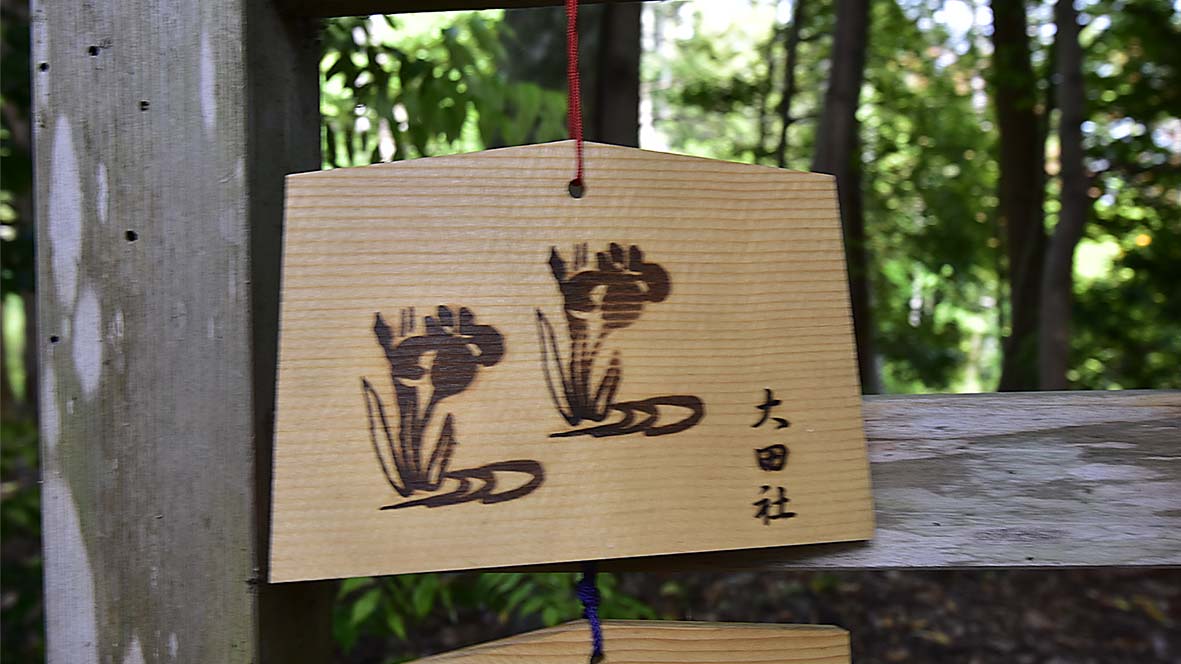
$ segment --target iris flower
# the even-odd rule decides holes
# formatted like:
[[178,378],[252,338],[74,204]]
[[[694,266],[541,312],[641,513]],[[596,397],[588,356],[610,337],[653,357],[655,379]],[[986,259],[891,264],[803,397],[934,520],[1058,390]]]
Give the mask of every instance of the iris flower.
[[504,356],[503,336],[491,326],[476,324],[474,313],[462,307],[456,315],[450,308],[439,306],[435,316],[425,316],[425,335],[407,336],[414,328],[413,313],[403,316],[401,333],[397,335],[380,313],[375,314],[374,332],[390,366],[398,413],[397,438],[395,442],[382,400],[369,382],[362,378],[371,425],[379,418],[385,437],[385,450],[377,439],[376,426],[371,426],[372,440],[388,482],[401,496],[408,496],[419,490],[434,491],[441,485],[456,444],[453,415],[447,414],[439,438],[429,458],[424,460],[424,434],[442,401],[464,391],[473,383],[480,368],[493,366]]
[[[570,357],[568,366],[564,367],[552,325],[541,311],[537,310],[537,321],[543,349],[543,365],[548,385],[558,411],[569,424],[575,425],[585,420],[597,422],[605,419],[613,403],[621,378],[621,359],[618,351],[613,352],[602,381],[592,390],[592,375],[606,339],[614,332],[628,327],[639,318],[646,303],[658,303],[667,298],[670,290],[669,275],[660,265],[645,262],[641,249],[633,245],[625,251],[621,245],[611,242],[608,251],[595,253],[595,267],[590,267],[585,245],[576,246],[573,270],[554,247],[550,250],[549,266],[561,293],[570,339]],[[565,403],[559,399],[556,384],[559,380]],[[551,372],[550,359],[556,368]]]

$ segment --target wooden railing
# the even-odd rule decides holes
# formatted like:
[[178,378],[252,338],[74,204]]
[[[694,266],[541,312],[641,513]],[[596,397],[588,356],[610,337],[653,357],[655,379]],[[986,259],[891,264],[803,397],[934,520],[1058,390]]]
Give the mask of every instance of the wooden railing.
[[1181,392],[1129,391],[893,396],[866,397],[863,410],[871,460],[877,527],[873,542],[779,548],[614,561],[604,569],[698,569],[1064,567],[1181,565]]

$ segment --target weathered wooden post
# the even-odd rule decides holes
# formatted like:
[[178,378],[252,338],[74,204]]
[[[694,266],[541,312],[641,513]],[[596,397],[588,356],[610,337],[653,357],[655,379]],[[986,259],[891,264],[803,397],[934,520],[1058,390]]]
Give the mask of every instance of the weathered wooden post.
[[271,586],[261,583],[265,570],[283,175],[319,168],[318,59],[314,20],[287,18],[270,1],[212,0],[193,4],[134,0],[122,3],[35,2],[33,20],[38,208],[39,338],[43,376],[41,415],[49,661],[59,664],[94,662],[324,662],[330,660],[330,585]]

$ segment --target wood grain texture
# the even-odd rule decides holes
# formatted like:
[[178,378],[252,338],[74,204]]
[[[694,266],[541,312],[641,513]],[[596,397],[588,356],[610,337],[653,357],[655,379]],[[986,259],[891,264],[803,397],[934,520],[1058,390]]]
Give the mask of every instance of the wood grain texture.
[[34,2],[32,21],[37,196],[42,490],[48,658],[54,664],[101,662],[324,662],[331,656],[331,587],[298,584],[276,589],[264,585],[269,487],[270,407],[276,353],[278,252],[283,174],[318,167],[317,47],[314,21],[281,20],[272,3],[231,0],[166,4],[133,0],[119,4]]
[[[355,16],[383,14],[462,10],[504,9],[555,6],[562,5],[564,0],[285,0],[286,11],[296,15],[318,17]],[[631,0],[580,0],[581,4],[627,1]]]
[[[562,142],[288,177],[276,451],[272,581],[497,566],[863,539],[872,533],[870,494],[839,229],[831,177],[588,143],[588,195],[576,200],[565,191],[573,161],[573,143]],[[390,349],[379,344],[374,325],[397,337],[410,314],[420,336],[439,305],[471,308],[477,324],[495,326],[505,350],[439,407],[421,443],[422,465],[438,449],[454,449],[450,468],[466,472],[515,459],[539,463],[545,479],[532,493],[507,502],[405,507],[406,500],[430,499],[474,477],[453,475],[441,489],[400,498],[377,460],[386,442],[372,422],[388,415],[391,449],[399,443],[404,384],[420,382],[416,412],[425,412],[430,386],[439,394],[443,352],[414,359],[429,378],[391,380]],[[555,354],[570,359],[577,321],[591,329],[582,348],[599,350],[585,394],[599,394],[613,371],[617,379],[611,422],[626,405],[656,400],[655,425],[622,436],[553,438],[589,424],[563,421],[546,387],[568,368],[552,366]],[[767,522],[756,518],[756,500],[776,493],[782,485],[795,517]],[[670,405],[683,396],[699,400],[704,418],[680,433],[656,436],[657,428],[690,421],[686,407]],[[785,469],[761,470],[754,450],[776,444],[791,450]],[[780,431],[773,420],[756,429],[767,387],[783,402],[772,414],[791,423]],[[522,474],[496,472],[497,488],[523,484]],[[539,337],[539,312],[560,341]],[[562,408],[576,403],[556,389]],[[386,469],[403,463],[394,454]]]
[[[806,664],[843,664],[851,661],[848,632],[832,626],[740,623],[708,623],[661,621],[603,621],[606,661],[615,664]],[[440,664],[452,662],[475,664],[562,664],[585,660],[589,650],[589,635],[586,623],[578,621],[418,660],[417,664]]]
[[1019,393],[866,397],[863,407],[870,454],[878,526],[872,542],[764,549],[730,553],[654,557],[604,562],[603,570],[756,570],[840,568],[1034,568],[1181,565],[1181,392],[1129,391],[1105,392]]

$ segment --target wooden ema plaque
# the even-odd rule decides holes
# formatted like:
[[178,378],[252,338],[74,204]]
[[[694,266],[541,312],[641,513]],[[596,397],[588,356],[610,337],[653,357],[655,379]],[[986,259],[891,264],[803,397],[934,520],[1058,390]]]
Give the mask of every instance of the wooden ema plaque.
[[[607,661],[611,664],[730,664],[846,664],[851,661],[848,632],[839,628],[829,626],[738,623],[709,623],[658,621],[604,621],[603,626]],[[415,664],[500,664],[507,662],[522,664],[567,664],[586,661],[588,633],[585,622],[572,622],[566,624],[418,660]]]
[[563,142],[289,176],[287,187],[270,579],[278,581],[490,567],[867,539],[872,533],[872,506],[834,181],[831,177],[588,143],[588,190],[579,200],[566,193],[574,146]]

